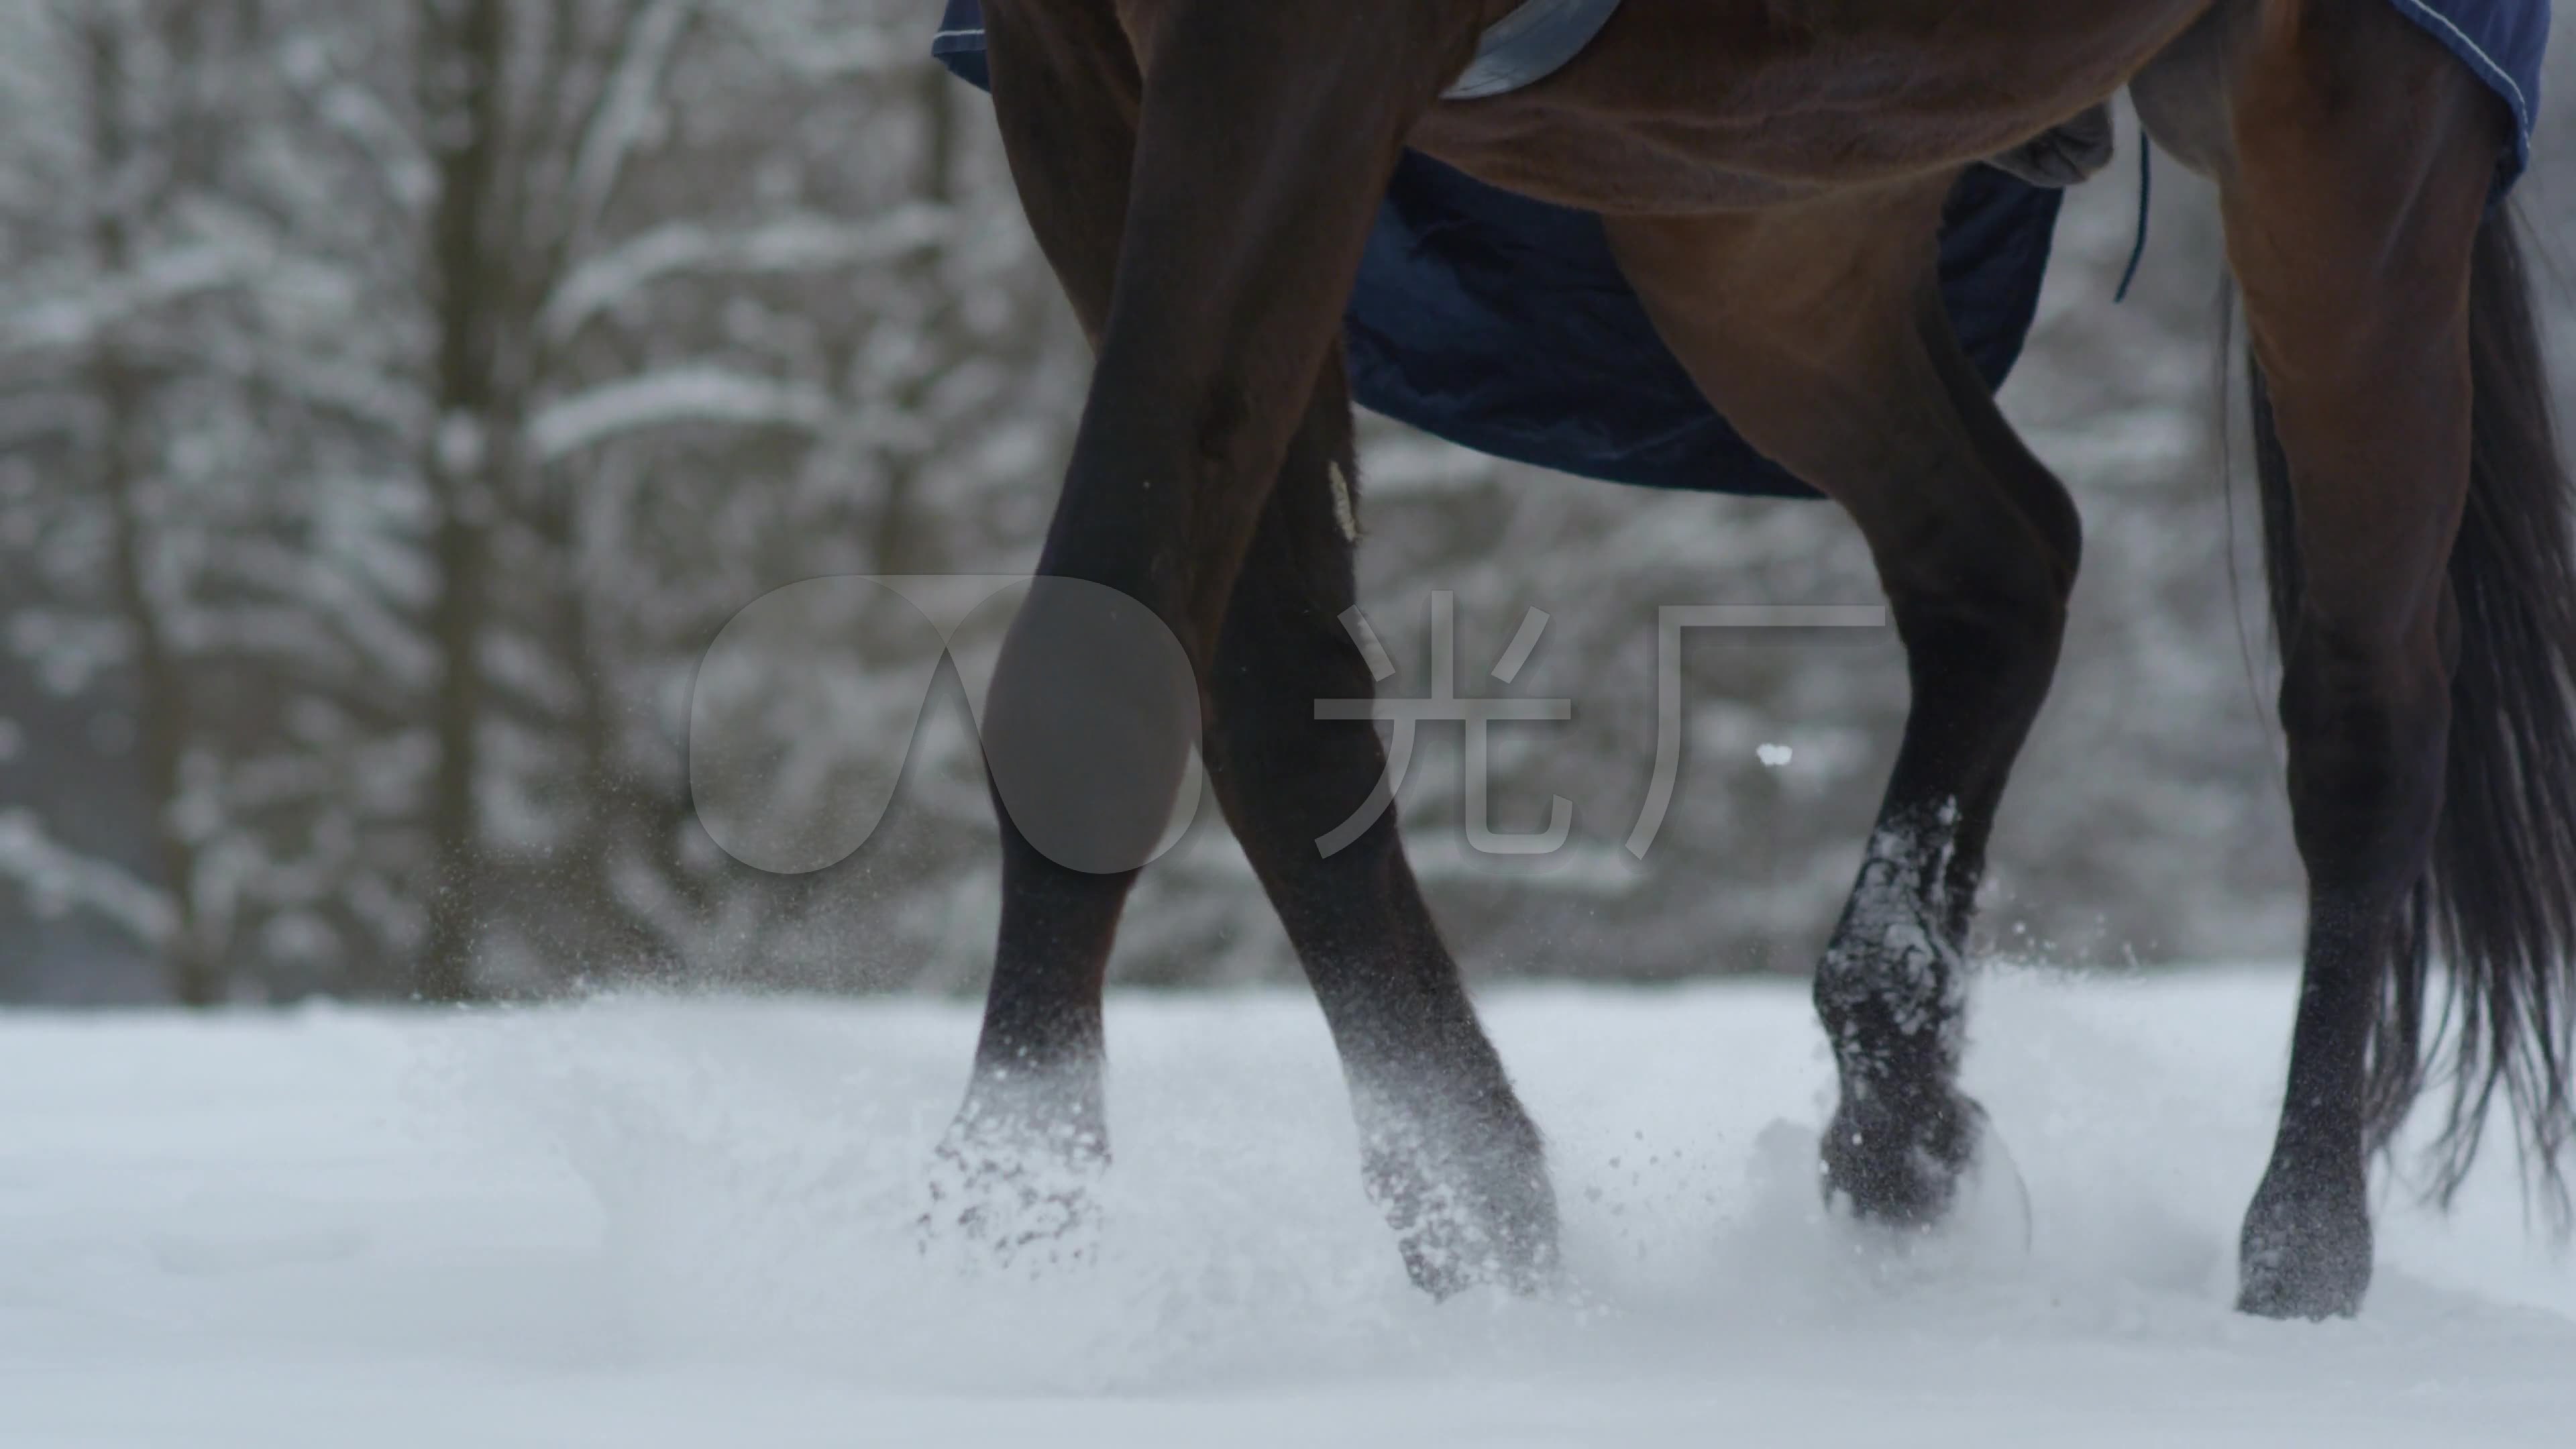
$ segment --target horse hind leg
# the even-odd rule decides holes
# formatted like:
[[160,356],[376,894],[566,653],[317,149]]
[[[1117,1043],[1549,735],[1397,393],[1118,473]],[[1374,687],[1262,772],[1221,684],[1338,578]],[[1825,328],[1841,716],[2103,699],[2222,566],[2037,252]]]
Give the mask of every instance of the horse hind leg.
[[1975,1154],[1983,1115],[1958,1089],[1965,939],[1988,838],[2009,771],[2053,677],[2081,534],[2063,487],[2020,446],[1960,351],[1937,293],[1934,241],[1946,185],[1927,184],[1746,217],[1614,221],[1612,243],[1668,343],[1715,405],[1759,448],[1843,505],[1867,537],[1907,651],[1914,702],[1866,861],[1816,976],[1815,997],[1838,1064],[1842,1097],[1822,1149],[1829,1190],[1866,1219],[1910,1227],[1939,1219]]
[[2461,617],[2449,574],[2472,476],[2471,269],[2505,125],[2501,105],[2440,47],[2385,5],[2268,5],[2250,10],[2141,88],[2142,111],[2220,180],[2228,257],[2244,296],[2256,369],[2266,385],[2266,494],[2273,504],[2284,673],[2281,694],[2295,835],[2309,876],[2310,920],[2287,1086],[2273,1156],[2244,1223],[2239,1306],[2264,1316],[2320,1318],[2357,1311],[2373,1269],[2366,1159],[2397,1125],[2421,1081],[2419,1032],[2429,941],[2420,905],[2443,808]]

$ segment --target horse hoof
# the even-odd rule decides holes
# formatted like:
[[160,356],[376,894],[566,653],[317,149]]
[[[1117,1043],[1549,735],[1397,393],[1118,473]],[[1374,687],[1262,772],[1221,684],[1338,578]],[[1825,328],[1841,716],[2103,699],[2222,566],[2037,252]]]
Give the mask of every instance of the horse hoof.
[[1955,1203],[1962,1180],[1977,1159],[1979,1141],[1988,1135],[1984,1110],[1966,1097],[1943,1091],[1895,1099],[1878,1093],[1857,1102],[1848,1094],[1824,1136],[1821,1148],[1824,1188],[1829,1204],[1845,1208],[1858,1220],[1902,1228],[1929,1228],[1946,1218]]
[[2268,1176],[2247,1216],[2241,1242],[2238,1311],[2254,1316],[2315,1321],[2357,1315],[2366,1296],[2373,1270],[2373,1238],[2364,1193],[2356,1188],[2338,1191],[2301,1184],[2276,1170]]
[[925,1253],[941,1241],[959,1242],[1002,1267],[1077,1264],[1094,1259],[1101,1221],[1095,1188],[1109,1161],[1104,1143],[1080,1133],[1035,1133],[962,1117],[937,1147],[927,1183],[928,1206],[917,1224]]
[[1535,1131],[1517,1117],[1504,1129],[1466,1141],[1402,1128],[1394,1118],[1375,1119],[1364,1156],[1364,1178],[1369,1196],[1394,1230],[1408,1275],[1416,1286],[1440,1301],[1479,1287],[1497,1286],[1522,1295],[1540,1294],[1554,1282],[1558,1266],[1559,1219],[1555,1198]]

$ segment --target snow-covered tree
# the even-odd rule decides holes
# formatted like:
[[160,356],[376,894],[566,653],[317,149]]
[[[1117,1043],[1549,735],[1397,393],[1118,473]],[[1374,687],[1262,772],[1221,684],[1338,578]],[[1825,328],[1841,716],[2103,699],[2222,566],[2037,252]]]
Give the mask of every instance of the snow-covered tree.
[[[120,922],[158,947],[176,997],[202,1003],[230,994],[244,967],[289,989],[348,985],[347,960],[372,954],[396,922],[376,908],[400,850],[377,837],[387,799],[360,777],[400,765],[374,752],[394,720],[368,707],[384,682],[365,639],[367,581],[333,545],[355,541],[383,483],[374,406],[315,343],[352,334],[358,295],[281,243],[299,222],[273,141],[286,118],[280,93],[261,84],[274,14],[264,7],[118,0],[58,5],[18,17],[14,180],[5,198],[23,260],[0,286],[0,358],[23,420],[13,542],[35,587],[9,621],[19,664],[69,694],[93,688],[121,696],[129,723],[122,746],[145,799],[144,892]],[[50,833],[65,821],[21,820],[22,830]]]

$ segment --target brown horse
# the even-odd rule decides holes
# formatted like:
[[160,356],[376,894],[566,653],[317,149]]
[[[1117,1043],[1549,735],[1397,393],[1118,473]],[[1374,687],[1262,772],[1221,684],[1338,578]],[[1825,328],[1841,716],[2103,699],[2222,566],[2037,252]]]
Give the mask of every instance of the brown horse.
[[1315,846],[1379,785],[1383,752],[1372,729],[1316,720],[1315,700],[1366,697],[1372,678],[1336,620],[1352,603],[1352,421],[1337,332],[1379,197],[1407,145],[1499,186],[1602,214],[1620,266],[1701,390],[1756,446],[1845,507],[1868,539],[1909,655],[1914,705],[1866,864],[1815,980],[1842,1087],[1822,1155],[1828,1189],[1859,1218],[1907,1227],[1937,1222],[1978,1152],[1983,1114],[1958,1088],[1965,933],[2000,795],[2054,671],[2081,535],[2069,494],[2012,432],[1950,332],[1934,277],[1941,204],[1965,165],[2022,147],[2129,86],[2154,137],[2222,189],[2228,258],[2251,322],[2296,831],[2312,889],[2305,973],[2277,1146],[2244,1226],[2240,1307],[2276,1317],[2355,1312],[2372,1271],[2366,1167],[2435,1073],[2456,1086],[2436,1187],[2456,1186],[2498,1091],[2516,1107],[2528,1168],[2550,1185],[2571,1126],[2566,1027],[2576,933],[2576,616],[2568,507],[2515,240],[2489,194],[2512,119],[2460,62],[2382,0],[1628,0],[1574,64],[1527,90],[1465,103],[1439,99],[1510,0],[988,0],[990,60],[999,119],[1030,222],[1099,352],[1095,378],[1040,573],[1106,588],[1033,601],[1013,628],[984,719],[1003,811],[1005,901],[995,974],[968,1103],[942,1148],[941,1213],[1008,1246],[1081,1221],[1084,1179],[1103,1162],[1101,989],[1118,915],[1198,730],[1211,781],[1317,989],[1354,1090],[1369,1186],[1425,1289],[1543,1282],[1555,1259],[1556,1213],[1541,1150],[1411,876],[1390,814],[1338,853]]

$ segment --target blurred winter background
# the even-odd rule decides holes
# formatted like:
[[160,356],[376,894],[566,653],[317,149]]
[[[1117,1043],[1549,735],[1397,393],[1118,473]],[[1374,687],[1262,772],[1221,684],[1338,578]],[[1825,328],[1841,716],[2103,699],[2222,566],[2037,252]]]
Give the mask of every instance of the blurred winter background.
[[[786,878],[730,860],[694,814],[686,749],[697,663],[729,619],[773,588],[822,575],[1020,572],[1032,562],[1086,375],[1086,353],[1024,231],[981,98],[926,63],[935,7],[913,0],[0,0],[0,1002],[520,997],[636,981],[967,993],[980,986],[999,888],[978,758],[952,669],[913,724],[937,651],[860,610],[777,636],[762,669],[729,671],[697,709],[771,753],[780,810],[902,779],[882,827],[840,865]],[[1457,594],[1462,692],[1572,698],[1572,724],[1503,726],[1494,763],[1498,825],[1536,830],[1558,794],[1575,802],[1574,842],[1535,862],[1469,850],[1455,753],[1431,733],[1404,800],[1413,848],[1455,945],[1478,976],[1655,977],[1805,969],[1848,885],[1904,701],[1893,639],[1692,640],[1683,791],[1643,865],[1620,852],[1653,774],[1655,610],[1662,604],[1875,602],[1859,540],[1829,507],[1631,492],[1497,464],[1373,422],[1364,490],[1369,613],[1405,671],[1390,689],[1423,695],[1430,590]],[[2120,167],[2069,203],[2057,273],[2008,406],[2078,493],[2092,537],[2064,671],[2006,808],[1986,923],[1995,951],[2086,964],[2277,956],[2295,948],[2300,874],[2288,841],[2245,470],[2227,482],[2216,229],[2206,188],[2164,166],[2138,292],[2110,303],[2135,225],[2134,137]],[[1139,892],[1117,966],[1132,983],[1230,983],[1289,976],[1294,964],[1212,809]],[[2576,220],[2576,79],[2561,62],[2555,135],[2521,201],[2545,238]],[[1528,669],[1507,687],[1484,676],[1533,606],[1553,619]],[[2576,337],[2576,299],[2551,281],[2556,337]]]

